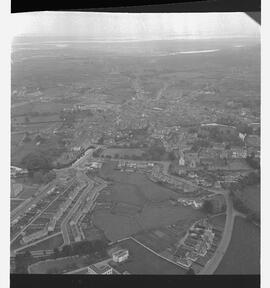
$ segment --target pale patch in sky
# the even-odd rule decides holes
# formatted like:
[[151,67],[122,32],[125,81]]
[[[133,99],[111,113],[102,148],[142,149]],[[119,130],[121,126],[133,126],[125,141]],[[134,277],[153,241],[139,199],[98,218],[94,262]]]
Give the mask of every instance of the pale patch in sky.
[[32,12],[28,13],[12,14],[11,18],[12,30],[13,36],[24,34],[34,34],[40,36],[70,36],[85,37],[99,39],[116,39],[114,38],[143,40],[160,39],[185,38],[205,38],[228,37],[260,37],[260,26],[244,13],[148,13],[98,13],[88,12],[84,13],[78,12]]

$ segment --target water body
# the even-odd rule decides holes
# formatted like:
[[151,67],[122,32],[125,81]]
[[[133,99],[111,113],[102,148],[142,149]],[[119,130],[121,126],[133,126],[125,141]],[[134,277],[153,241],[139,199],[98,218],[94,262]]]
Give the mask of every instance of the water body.
[[235,220],[232,237],[230,244],[220,264],[214,274],[260,274],[260,228],[251,223],[246,221],[243,217],[237,217]]
[[209,50],[204,50],[188,51],[183,51],[175,52],[164,54],[163,54],[158,55],[162,57],[167,56],[171,56],[181,54],[193,54],[208,53],[220,51],[220,49],[207,49]]

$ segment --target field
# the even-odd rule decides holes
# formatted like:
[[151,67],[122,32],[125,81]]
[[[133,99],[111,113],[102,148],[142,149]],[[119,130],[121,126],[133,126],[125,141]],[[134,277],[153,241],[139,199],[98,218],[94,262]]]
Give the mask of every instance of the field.
[[93,223],[104,232],[107,238],[113,241],[118,240],[145,230],[172,224],[178,221],[190,221],[202,217],[203,213],[190,207],[176,206],[169,200],[178,198],[177,193],[154,183],[147,179],[144,175],[137,173],[130,174],[112,169],[111,163],[107,163],[103,165],[102,172],[103,175],[110,175],[110,178],[115,182],[103,192],[98,200],[99,203],[106,203],[106,205],[97,205],[93,213]]
[[47,260],[43,261],[33,264],[30,268],[30,273],[33,274],[49,274],[57,272],[60,273],[64,270],[71,271],[69,270],[74,270],[81,267],[88,265],[85,263],[86,257],[72,256],[71,257],[67,257],[61,258],[54,260]]
[[[179,241],[183,238],[187,231],[190,226],[195,222],[196,218],[189,219],[179,220],[177,222],[171,225],[161,227],[154,229],[152,229],[138,233],[136,236],[132,236],[142,243],[153,250],[158,253],[165,254],[169,257],[173,259],[172,254],[175,250]],[[199,214],[197,219],[200,218]]]
[[260,213],[260,185],[255,185],[257,186],[252,186],[246,187],[242,193],[241,194],[241,200],[243,200],[245,205],[250,209],[253,211],[257,212],[255,213]]
[[118,158],[129,158],[133,156],[142,156],[144,152],[143,150],[139,149],[119,148],[111,148],[104,150],[101,155],[105,156],[103,157],[110,156],[113,158],[115,158],[117,154],[118,156]]
[[144,201],[155,203],[161,202],[167,200],[171,198],[178,199],[178,194],[173,191],[156,184],[149,180],[143,175],[139,173],[134,173],[130,174],[116,170],[114,168],[116,164],[112,162],[106,162],[102,167],[100,175],[102,177],[111,179],[114,182],[113,191],[116,191],[122,188],[117,185],[121,185],[125,184],[134,188],[129,188],[133,191],[136,191],[136,195],[140,197]]
[[16,208],[23,202],[24,202],[24,200],[16,199],[12,199],[10,204],[11,210],[12,211]]
[[217,216],[213,216],[210,218],[210,222],[215,226],[213,227],[219,228],[223,228],[225,225],[226,219],[226,215],[225,213]]
[[130,255],[130,259],[126,262],[119,265],[116,269],[120,272],[127,271],[132,274],[173,274],[182,275],[186,273],[186,271],[180,267],[156,255],[148,250],[138,243],[131,239],[127,239],[119,242],[120,246],[129,250]]
[[239,274],[243,275],[250,274],[260,274],[260,229],[254,225],[239,217],[238,216],[235,220],[232,237],[231,241],[224,256],[215,273],[216,274]]

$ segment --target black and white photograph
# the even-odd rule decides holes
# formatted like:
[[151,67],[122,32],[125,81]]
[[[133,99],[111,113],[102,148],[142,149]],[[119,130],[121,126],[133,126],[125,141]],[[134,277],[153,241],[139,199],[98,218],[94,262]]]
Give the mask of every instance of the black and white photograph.
[[181,13],[125,13],[42,11],[13,14],[11,58],[10,133],[10,274],[51,274],[104,275],[260,275],[261,171],[260,167],[261,109],[261,25],[245,12]]

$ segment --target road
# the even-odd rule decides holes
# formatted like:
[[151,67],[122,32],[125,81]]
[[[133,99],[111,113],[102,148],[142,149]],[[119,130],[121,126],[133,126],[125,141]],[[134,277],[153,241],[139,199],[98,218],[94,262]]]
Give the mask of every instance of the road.
[[225,196],[227,208],[226,213],[226,221],[224,229],[222,238],[214,255],[208,262],[200,272],[199,274],[205,274],[209,275],[214,273],[222,259],[230,243],[234,225],[235,216],[238,214],[234,211],[233,207],[233,203],[229,197],[229,193],[227,193],[223,195]]
[[[226,203],[226,220],[222,238],[214,255],[208,262],[200,272],[199,274],[213,274],[215,270],[216,270],[224,255],[229,245],[233,231],[234,223],[235,216],[237,216],[237,212],[235,212],[233,208],[233,204],[229,196],[229,191],[227,190],[221,189],[205,188],[205,190],[209,191],[216,194],[221,194],[224,196]],[[185,179],[179,177],[175,177],[185,183],[192,186],[199,188],[201,188],[201,187]],[[163,168],[163,173],[167,175],[167,176],[174,177],[174,176],[169,175],[168,170],[169,167],[167,163],[164,163]]]

